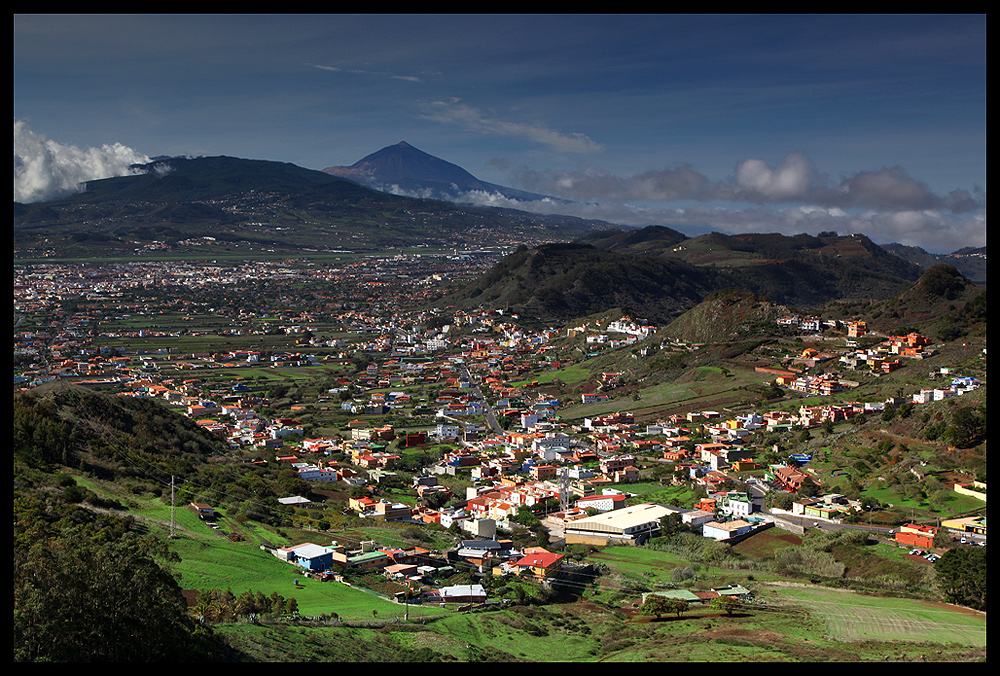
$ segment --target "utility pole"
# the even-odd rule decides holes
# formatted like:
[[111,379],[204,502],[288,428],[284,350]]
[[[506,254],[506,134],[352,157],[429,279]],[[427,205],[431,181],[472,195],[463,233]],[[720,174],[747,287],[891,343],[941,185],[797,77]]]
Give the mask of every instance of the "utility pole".
[[174,481],[174,477],[172,474],[171,479],[171,513],[170,530],[169,539],[176,539],[174,513],[175,515]]

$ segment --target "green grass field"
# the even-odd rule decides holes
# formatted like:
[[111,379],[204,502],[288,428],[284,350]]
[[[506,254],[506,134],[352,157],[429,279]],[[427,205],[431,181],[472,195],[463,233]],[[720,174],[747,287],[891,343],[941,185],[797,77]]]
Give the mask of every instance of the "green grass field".
[[[265,541],[277,547],[290,543],[273,532],[251,523],[243,524],[225,517],[219,520],[220,530],[213,529],[184,504],[176,507],[171,515],[168,492],[164,498],[140,497],[109,489],[108,484],[77,477],[79,484],[103,496],[121,501],[158,536],[167,541],[171,552],[180,556],[180,561],[169,563],[170,569],[178,575],[182,589],[230,589],[237,595],[248,590],[260,591],[267,595],[276,592],[286,598],[293,597],[297,600],[300,614],[309,616],[333,612],[345,620],[371,620],[375,610],[380,620],[404,615],[405,608],[378,595],[333,581],[320,582],[306,577],[298,567],[278,559],[259,547]],[[410,618],[445,612],[436,607],[410,606]],[[307,533],[295,542],[312,541],[318,544],[327,544],[331,537],[315,533]],[[237,533],[245,539],[235,542],[229,539],[228,533]],[[176,538],[168,540],[172,519]],[[385,528],[387,537],[400,529]]]
[[[571,602],[516,606],[488,613],[461,613],[432,606],[410,606],[410,619],[432,619],[428,624],[361,627],[330,627],[219,625],[237,646],[260,659],[340,660],[365,661],[372,656],[388,662],[401,651],[429,650],[442,657],[462,661],[493,659],[541,662],[638,662],[883,661],[887,659],[917,659],[924,654],[959,660],[984,658],[986,638],[985,614],[920,600],[868,596],[794,581],[752,570],[693,563],[676,554],[640,547],[612,547],[590,554],[586,561],[607,567],[598,587]],[[295,598],[304,617],[332,613],[351,623],[400,619],[408,609],[371,593],[333,581],[321,582],[304,577],[300,570],[260,549],[261,541],[287,545],[271,530],[222,518],[221,531],[238,533],[245,539],[234,542],[183,507],[172,512],[177,536],[167,542],[180,561],[170,564],[185,589],[230,589],[237,594],[249,589]],[[707,606],[693,606],[680,617],[649,618],[638,614],[632,604],[640,595],[638,587],[706,589],[734,583],[750,587],[763,603],[749,604],[731,617]],[[98,481],[79,478],[79,484],[122,502],[158,536],[166,537],[171,520],[170,499],[136,495]],[[745,558],[770,557],[783,548],[797,545],[796,537],[773,528],[738,545],[735,549]],[[394,525],[375,525],[359,534],[387,543],[400,530]],[[877,545],[870,553],[896,561],[904,561],[896,547]],[[678,567],[692,567],[698,576],[676,584],[671,576]],[[287,537],[308,542],[311,533],[290,532]],[[315,534],[315,543],[331,537]]]
[[837,641],[891,641],[949,643],[976,646],[986,646],[986,615],[941,604],[909,599],[872,597],[845,591],[812,587],[808,588],[789,587],[770,590],[766,596],[780,607],[793,605],[807,611],[812,621],[822,628],[825,635]]
[[542,383],[551,383],[557,379],[569,386],[575,385],[586,380],[592,376],[590,369],[586,367],[585,363],[578,363],[564,368],[542,372],[527,379],[509,383],[513,387],[523,387],[535,381]]

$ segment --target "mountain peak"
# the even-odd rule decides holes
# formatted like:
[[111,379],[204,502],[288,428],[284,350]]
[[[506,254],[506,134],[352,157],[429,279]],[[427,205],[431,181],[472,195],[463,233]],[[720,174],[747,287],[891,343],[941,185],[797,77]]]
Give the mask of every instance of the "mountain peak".
[[332,166],[321,170],[328,174],[352,180],[373,189],[392,192],[401,192],[415,196],[457,202],[468,201],[468,193],[500,194],[510,199],[521,200],[543,200],[544,196],[508,188],[482,181],[461,167],[420,150],[404,140],[396,144],[385,147],[363,158],[350,166]]

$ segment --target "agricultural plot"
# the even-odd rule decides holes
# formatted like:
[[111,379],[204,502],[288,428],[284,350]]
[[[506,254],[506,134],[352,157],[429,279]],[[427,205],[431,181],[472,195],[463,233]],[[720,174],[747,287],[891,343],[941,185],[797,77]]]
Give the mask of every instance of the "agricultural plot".
[[790,588],[769,590],[767,596],[769,603],[794,606],[808,611],[814,622],[825,627],[824,633],[830,638],[840,641],[891,641],[953,643],[974,646],[986,646],[986,614],[946,605],[911,599],[872,597],[844,591],[816,588]]
[[[219,520],[220,530],[215,530],[185,506],[178,507],[172,515],[169,505],[162,499],[147,499],[106,490],[107,484],[80,477],[78,483],[109,498],[121,499],[135,516],[141,519],[154,531],[165,537],[172,520],[178,537],[168,540],[170,549],[180,560],[169,564],[184,589],[231,589],[236,595],[249,590],[295,598],[301,614],[308,616],[334,612],[344,620],[386,620],[407,615],[412,619],[446,612],[435,606],[411,606],[407,608],[366,590],[331,581],[319,581],[307,578],[302,570],[261,550],[259,546],[264,537],[279,546],[287,543],[278,539],[274,533],[263,531],[250,522],[243,524],[229,518]],[[318,543],[323,542],[322,534],[304,534],[305,540],[311,539]],[[233,542],[227,536],[229,532],[243,538]]]

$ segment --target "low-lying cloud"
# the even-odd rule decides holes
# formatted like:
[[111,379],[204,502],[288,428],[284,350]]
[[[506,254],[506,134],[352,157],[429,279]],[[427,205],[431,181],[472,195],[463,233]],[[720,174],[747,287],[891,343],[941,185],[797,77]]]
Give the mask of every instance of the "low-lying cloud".
[[119,143],[106,144],[99,148],[81,149],[71,145],[63,145],[31,131],[24,121],[14,121],[14,202],[26,203],[48,201],[66,197],[81,191],[81,184],[86,181],[132,174],[130,167],[138,163],[149,163],[149,157]]
[[938,210],[891,210],[869,209],[849,211],[837,206],[796,205],[788,206],[755,205],[738,208],[731,205],[704,205],[684,208],[658,207],[618,201],[567,202],[563,200],[549,199],[528,201],[509,198],[497,193],[475,191],[462,194],[456,201],[481,206],[512,208],[539,214],[576,216],[581,218],[601,220],[624,226],[666,225],[692,237],[714,231],[732,234],[741,233],[778,233],[788,235],[834,231],[843,234],[863,234],[879,244],[894,243],[920,247],[932,253],[949,253],[965,246],[986,246],[986,219],[984,214],[956,214]]
[[522,189],[576,200],[737,202],[762,205],[805,204],[846,209],[869,208],[891,210],[941,210],[953,213],[968,213],[985,207],[982,193],[957,189],[944,196],[936,195],[926,184],[911,177],[901,167],[886,167],[871,171],[864,171],[832,181],[817,169],[813,161],[803,153],[792,153],[773,166],[761,159],[747,158],[736,164],[733,178],[715,182],[687,165],[645,172],[630,176],[620,176],[597,170],[573,171],[540,171],[524,168],[513,171],[512,178]]

